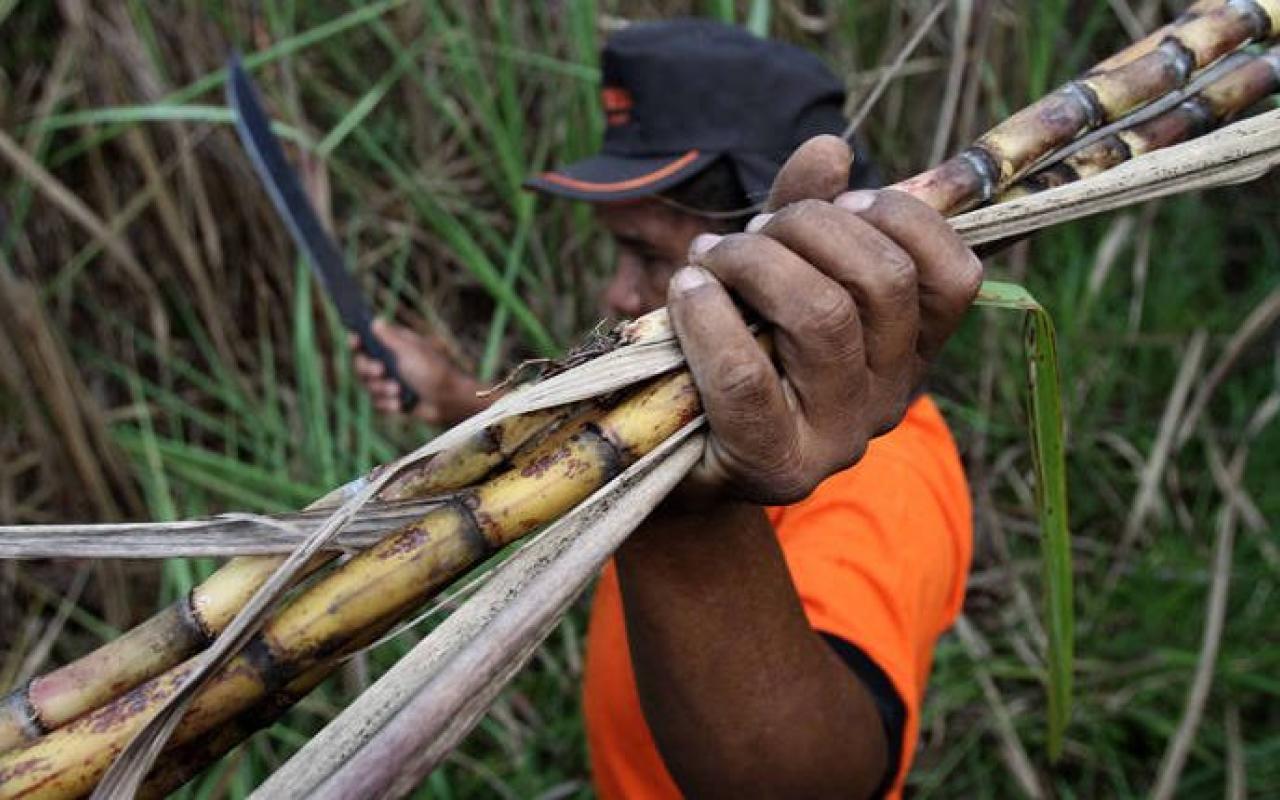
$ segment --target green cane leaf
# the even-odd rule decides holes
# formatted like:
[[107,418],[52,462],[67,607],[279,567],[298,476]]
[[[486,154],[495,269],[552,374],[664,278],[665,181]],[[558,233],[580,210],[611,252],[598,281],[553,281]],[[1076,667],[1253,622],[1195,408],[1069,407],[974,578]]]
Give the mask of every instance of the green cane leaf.
[[1048,741],[1050,757],[1055,760],[1061,755],[1065,733],[1071,712],[1074,642],[1073,577],[1067,507],[1064,421],[1059,366],[1053,322],[1049,314],[1026,289],[1016,284],[988,281],[983,284],[976,303],[984,306],[1025,312],[1024,347],[1028,370],[1028,414],[1036,481],[1036,500],[1042,535],[1046,614],[1049,643],[1047,687],[1049,711]]

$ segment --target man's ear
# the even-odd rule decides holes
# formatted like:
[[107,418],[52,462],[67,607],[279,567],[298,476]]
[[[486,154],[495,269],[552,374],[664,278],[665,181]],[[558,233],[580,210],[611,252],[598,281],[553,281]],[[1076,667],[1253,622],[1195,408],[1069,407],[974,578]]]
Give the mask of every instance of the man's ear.
[[851,148],[845,140],[835,135],[824,134],[811,138],[801,145],[788,159],[779,172],[771,188],[766,210],[775,211],[783,206],[802,200],[812,199],[828,201],[847,190],[853,155]]

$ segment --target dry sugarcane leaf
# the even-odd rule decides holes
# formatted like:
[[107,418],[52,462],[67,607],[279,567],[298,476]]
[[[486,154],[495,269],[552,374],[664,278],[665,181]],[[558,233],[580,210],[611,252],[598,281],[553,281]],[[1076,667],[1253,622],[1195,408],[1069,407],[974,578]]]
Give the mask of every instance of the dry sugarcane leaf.
[[1049,226],[1178,193],[1253,180],[1280,163],[1280,110],[1274,110],[1236,123],[1208,135],[1165,149],[1144,155],[1091,178],[953,217],[950,222],[969,245],[974,245],[1020,236]]
[[[155,558],[281,554],[291,552],[333,512],[327,509],[276,515],[226,514],[209,518],[159,523],[121,523],[90,525],[30,525],[0,526],[0,559],[71,558]],[[437,504],[437,500],[392,503],[371,503],[325,548],[333,550],[360,550],[374,544],[390,530],[420,517]]]
[[703,445],[701,436],[693,436],[702,419],[691,423],[532,541],[499,568],[477,593],[310,741],[259,788],[253,797],[298,798],[320,796],[344,798],[399,796],[411,789],[469,730],[610,555],[699,458]]

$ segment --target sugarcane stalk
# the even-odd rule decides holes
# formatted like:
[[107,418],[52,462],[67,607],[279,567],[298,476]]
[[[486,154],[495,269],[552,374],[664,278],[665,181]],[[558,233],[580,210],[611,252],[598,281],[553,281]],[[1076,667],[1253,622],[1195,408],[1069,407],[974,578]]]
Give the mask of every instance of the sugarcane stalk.
[[[234,557],[201,584],[151,618],[85,656],[20,686],[0,701],[0,753],[7,752],[45,734],[94,709],[167,670],[208,645],[282,562],[285,556]],[[420,499],[466,486],[503,464],[546,429],[554,429],[570,415],[582,413],[591,403],[564,409],[550,409],[512,417],[481,430],[466,442],[398,475],[380,496],[386,500]],[[311,505],[310,509],[336,506],[343,494],[341,488]],[[310,562],[304,574],[310,574],[331,561],[335,554],[326,552]]]
[[164,761],[158,763],[139,792],[139,800],[158,800],[170,794],[256,732],[272,724],[337,670],[348,656],[374,643],[395,625],[396,619],[387,619],[382,623],[367,630],[349,644],[331,660],[313,666],[281,688],[272,692],[262,701],[206,734],[169,750]]
[[1085,74],[1092,75],[1110,71],[1130,63],[1155,49],[1172,30],[1206,13],[1225,5],[1228,0],[1197,0],[1186,9],[1176,19],[1128,46],[1100,62]]
[[1058,163],[1032,174],[1001,195],[1000,200],[1007,200],[1095,175],[1133,158],[1196,137],[1229,120],[1280,89],[1280,44],[1259,55],[1237,55],[1245,62],[1169,110],[1153,118],[1108,135],[1085,147]]
[[1232,0],[1172,25],[1154,49],[1111,70],[1093,72],[1072,81],[995,127],[962,153],[935,168],[893,187],[918,197],[948,216],[993,198],[1019,178],[1042,157],[1085,132],[1099,127],[1185,84],[1193,73],[1246,44],[1280,34],[1280,0]]
[[[139,797],[162,797],[180,786],[257,731],[271,724],[335,670],[346,656],[367,646],[397,623],[397,615],[387,617],[359,639],[346,646],[338,656],[331,660],[314,666],[283,688],[269,694],[265,699],[233,719],[220,725],[209,735],[204,735],[172,749],[148,778]],[[542,426],[531,440],[539,443],[536,449],[527,443],[511,453],[509,462],[513,470],[523,470],[534,465],[541,453],[540,448],[559,448],[587,424],[596,421],[601,413],[601,403],[583,403],[575,406],[567,418],[552,426]]]
[[258,731],[272,724],[294,705],[322,683],[336,668],[337,664],[323,663],[309,670],[281,689],[271,693],[260,703],[204,735],[166,752],[166,758],[153,770],[138,795],[140,800],[159,799],[167,796]]
[[[404,527],[314,583],[269,621],[239,655],[213,677],[197,695],[171,740],[178,746],[230,720],[274,691],[333,656],[364,632],[414,608],[476,562],[519,537],[561,516],[639,457],[655,447],[699,413],[698,396],[688,373],[680,372],[654,380],[593,423],[586,422],[568,438],[551,437],[523,466],[513,467],[481,485],[461,491],[417,521]],[[196,663],[190,661],[140,685],[118,699],[50,733],[21,750],[0,757],[0,798],[72,798],[88,793],[126,742],[182,684]]]

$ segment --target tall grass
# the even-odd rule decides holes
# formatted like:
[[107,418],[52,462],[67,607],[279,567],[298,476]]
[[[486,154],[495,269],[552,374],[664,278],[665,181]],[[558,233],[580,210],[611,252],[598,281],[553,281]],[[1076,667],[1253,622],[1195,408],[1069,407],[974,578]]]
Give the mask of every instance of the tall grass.
[[[0,125],[102,220],[110,242],[71,223],[42,186],[1,170],[0,268],[35,293],[65,357],[49,367],[81,378],[85,401],[68,416],[30,370],[28,330],[2,319],[0,516],[10,521],[102,518],[67,467],[96,429],[119,455],[139,501],[115,491],[116,514],[160,517],[293,508],[432,433],[422,426],[377,418],[352,375],[341,329],[250,176],[221,104],[222,61],[231,45],[246,53],[279,123],[379,310],[444,335],[465,365],[492,376],[524,357],[552,353],[592,323],[609,253],[582,206],[537,200],[518,188],[524,173],[589,152],[600,135],[595,64],[600,19],[678,13],[713,15],[820,50],[860,96],[929,3],[829,3],[827,16],[796,13],[804,4],[693,1],[528,3],[391,0],[332,15],[307,3],[127,4],[80,22],[50,4],[0,5]],[[990,264],[991,276],[1024,284],[1057,322],[1078,608],[1074,715],[1062,731],[1062,760],[1051,766],[1048,716],[1063,714],[1043,693],[1057,626],[1043,624],[1044,581],[1063,577],[1065,551],[1043,567],[1020,322],[1014,314],[976,312],[936,369],[934,383],[965,454],[977,506],[978,549],[965,613],[978,638],[945,637],[938,651],[913,785],[922,796],[1003,796],[1034,788],[1062,796],[1129,796],[1146,791],[1180,715],[1200,641],[1215,518],[1229,493],[1246,498],[1217,676],[1181,785],[1186,796],[1221,795],[1239,762],[1253,795],[1280,793],[1280,658],[1277,589],[1280,451],[1276,426],[1250,431],[1253,412],[1278,390],[1275,352],[1252,346],[1215,392],[1192,435],[1157,464],[1159,425],[1192,335],[1204,330],[1212,364],[1248,314],[1273,291],[1280,244],[1271,225],[1276,186],[1264,184],[1051,231]],[[570,616],[461,752],[423,786],[424,797],[583,795],[588,784],[578,702],[583,617]],[[1056,0],[1031,4],[994,4],[974,22],[974,60],[964,73],[953,146],[1113,49],[1124,39],[1107,0]],[[242,796],[420,635],[413,630],[361,657],[268,731],[187,787],[188,797]],[[925,167],[950,58],[950,36],[939,30],[871,114],[865,134],[890,176]],[[190,587],[211,564],[175,561],[160,571],[127,565],[134,589],[93,580],[50,657],[61,662]],[[1,676],[12,677],[72,576],[53,565],[0,566]],[[1211,468],[1210,450],[1252,449],[1241,485],[1227,487]],[[1129,547],[1120,546],[1145,474],[1155,474],[1158,498]],[[111,253],[123,246],[144,264],[157,290],[149,294]],[[100,458],[107,486],[123,483]]]

